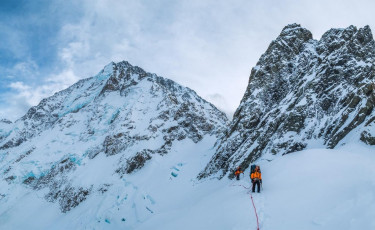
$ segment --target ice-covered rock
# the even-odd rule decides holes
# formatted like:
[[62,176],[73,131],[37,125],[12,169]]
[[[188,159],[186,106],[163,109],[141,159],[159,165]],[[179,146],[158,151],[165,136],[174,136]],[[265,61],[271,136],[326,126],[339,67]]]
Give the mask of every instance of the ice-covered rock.
[[373,110],[375,103],[375,44],[370,28],[366,26],[360,30],[353,26],[343,29],[332,29],[326,32],[320,40],[314,40],[310,32],[296,23],[285,27],[277,38],[270,45],[251,72],[247,89],[228,129],[217,143],[217,151],[204,171],[200,174],[200,178],[217,173],[221,178],[227,174],[232,175],[230,170],[238,166],[246,168],[253,162],[263,155],[282,155],[308,148],[317,147],[334,148],[349,141],[362,141],[367,144],[375,145],[375,114]]

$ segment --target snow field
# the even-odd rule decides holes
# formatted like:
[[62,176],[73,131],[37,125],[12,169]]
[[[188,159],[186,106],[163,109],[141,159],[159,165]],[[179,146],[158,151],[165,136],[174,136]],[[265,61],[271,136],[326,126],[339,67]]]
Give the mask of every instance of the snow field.
[[[210,178],[197,182],[196,176],[209,160],[213,153],[212,146],[215,140],[208,137],[198,144],[185,140],[175,146],[169,154],[163,156],[155,155],[140,171],[123,177],[110,173],[116,163],[116,156],[106,157],[102,154],[78,169],[80,171],[74,181],[80,184],[104,184],[100,191],[97,186],[93,189],[92,196],[75,208],[65,214],[60,212],[57,203],[49,203],[43,199],[43,191],[31,191],[25,188],[17,190],[9,188],[17,193],[9,196],[11,200],[5,203],[8,207],[0,206],[0,229],[51,229],[55,230],[70,229],[127,229],[144,230],[148,229],[163,230],[185,229],[256,230],[256,219],[250,196],[250,189],[249,170],[246,170],[240,181],[225,179]],[[375,229],[375,221],[373,217],[375,211],[375,156],[371,148],[359,145],[343,146],[336,150],[312,149],[298,152],[275,158],[270,162],[263,158],[257,162],[262,168],[263,190],[260,194],[252,193],[259,218],[260,229],[265,230],[302,229],[307,230],[344,229]]]
[[373,217],[375,213],[375,157],[373,149],[360,145],[332,150],[324,149],[314,149],[293,153],[264,164],[262,168],[262,175],[264,179],[264,205],[262,223],[262,229],[276,229],[280,230],[287,229],[375,229],[375,221]]

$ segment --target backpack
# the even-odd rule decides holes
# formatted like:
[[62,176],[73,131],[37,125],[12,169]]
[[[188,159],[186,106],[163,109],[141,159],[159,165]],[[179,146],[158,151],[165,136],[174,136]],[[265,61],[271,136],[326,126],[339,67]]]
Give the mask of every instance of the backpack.
[[256,166],[258,166],[259,167],[259,171],[261,174],[261,171],[259,166],[254,164],[255,165],[251,165],[251,169],[250,173],[254,173],[255,171]]

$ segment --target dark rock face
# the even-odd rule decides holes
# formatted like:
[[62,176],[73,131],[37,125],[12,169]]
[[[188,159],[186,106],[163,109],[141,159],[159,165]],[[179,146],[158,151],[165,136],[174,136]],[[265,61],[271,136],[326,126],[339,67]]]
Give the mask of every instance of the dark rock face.
[[364,131],[361,133],[361,137],[360,140],[369,145],[375,145],[375,136],[372,134],[366,131]]
[[318,147],[335,148],[349,133],[359,129],[362,133],[357,138],[368,144],[374,144],[375,127],[373,110],[375,102],[374,84],[375,74],[375,44],[369,26],[359,29],[353,26],[344,29],[332,29],[326,32],[319,41],[312,39],[311,33],[296,23],[285,27],[278,38],[272,42],[251,72],[247,89],[239,107],[235,113],[229,128],[217,143],[217,152],[206,168],[199,176],[200,178],[220,172],[219,178],[224,176],[237,166],[247,168],[251,162],[266,154],[285,154],[311,147]]
[[144,151],[138,152],[134,157],[130,157],[132,158],[126,160],[125,164],[123,166],[116,170],[116,172],[120,174],[120,175],[129,174],[135,171],[136,170],[138,170],[144,166],[146,162],[147,161],[151,159],[151,154],[155,153],[154,152],[150,150],[142,150]]
[[[54,165],[52,167],[46,174],[42,174],[39,178],[34,175],[29,175],[22,183],[33,189],[38,190],[46,188],[50,191],[45,195],[45,199],[50,202],[58,202],[60,206],[60,210],[65,213],[66,212],[77,206],[86,199],[86,197],[91,193],[92,187],[88,188],[78,187],[73,187],[69,182],[69,173],[73,171],[78,167],[74,159],[66,158]],[[14,180],[13,178],[10,179]]]
[[47,201],[54,202],[58,200],[60,207],[61,212],[65,213],[69,211],[77,206],[87,198],[91,191],[91,187],[87,189],[80,187],[79,188],[66,186],[63,190],[57,190],[53,191],[51,190],[45,197]]
[[147,164],[155,154],[162,155],[168,154],[177,143],[183,141],[199,142],[206,136],[220,136],[227,124],[227,117],[214,106],[201,98],[195,92],[172,81],[147,72],[124,61],[117,63],[110,63],[96,76],[78,82],[67,89],[41,101],[37,106],[33,107],[20,119],[13,123],[0,120],[0,168],[5,169],[0,176],[10,186],[17,184],[36,190],[46,190],[45,200],[59,203],[62,212],[66,212],[77,206],[93,193],[103,193],[107,190],[106,181],[95,181],[88,184],[81,184],[85,179],[76,179],[90,166],[96,169],[100,156],[100,164],[107,160],[113,165],[106,164],[105,171],[119,179],[126,174],[135,173]]
[[8,124],[12,124],[12,121],[11,121],[7,119],[1,119],[0,121],[0,125],[1,123]]

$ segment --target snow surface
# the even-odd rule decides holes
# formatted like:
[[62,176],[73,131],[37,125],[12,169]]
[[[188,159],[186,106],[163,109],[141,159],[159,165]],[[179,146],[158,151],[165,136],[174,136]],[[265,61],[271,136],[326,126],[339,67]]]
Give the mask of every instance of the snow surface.
[[261,229],[375,229],[375,221],[373,217],[375,213],[375,157],[373,149],[363,146],[357,146],[353,146],[333,150],[323,149],[314,149],[293,153],[277,159],[263,166],[264,188],[263,196],[264,200],[264,208],[260,211],[263,216]]
[[[256,220],[250,197],[249,187],[248,170],[242,175],[240,181],[226,179],[218,180],[214,178],[197,181],[196,176],[213,154],[214,137],[207,137],[197,144],[189,140],[185,140],[176,145],[168,155],[156,156],[140,172],[122,178],[106,173],[106,168],[112,168],[115,163],[97,157],[90,167],[83,170],[80,178],[76,178],[77,181],[95,180],[106,181],[108,191],[91,196],[77,207],[67,213],[61,213],[57,204],[45,201],[42,196],[43,192],[20,188],[11,190],[20,194],[13,201],[3,202],[7,197],[0,197],[0,229],[134,229],[138,230],[155,229],[165,230],[186,229],[202,229],[229,230],[256,229]],[[271,161],[265,158],[259,159],[258,163],[261,167],[263,176],[263,191],[259,194],[252,194],[258,213],[261,229],[267,230],[300,229],[375,229],[375,221],[373,217],[375,213],[375,156],[372,149],[363,145],[350,145],[333,150],[321,149],[311,149],[276,158]]]

